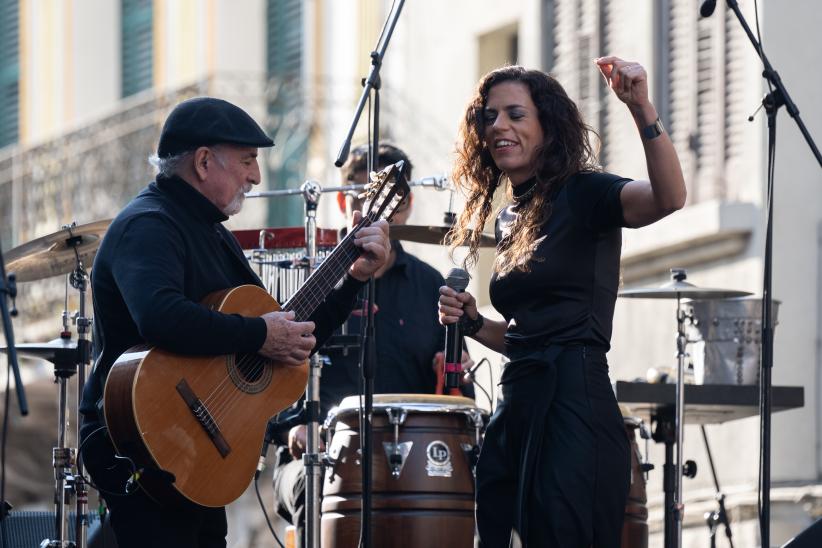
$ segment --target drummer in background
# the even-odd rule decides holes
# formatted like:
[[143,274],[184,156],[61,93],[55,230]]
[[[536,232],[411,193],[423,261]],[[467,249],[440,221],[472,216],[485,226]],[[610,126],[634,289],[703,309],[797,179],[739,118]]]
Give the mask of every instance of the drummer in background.
[[[374,383],[374,393],[401,393],[434,394],[438,384],[433,365],[438,353],[442,353],[445,342],[444,327],[438,322],[437,305],[440,287],[445,283],[442,275],[431,266],[405,251],[399,241],[392,240],[390,253],[385,265],[375,273],[375,342],[377,361]],[[304,509],[304,466],[301,458],[306,446],[306,427],[302,425],[291,429],[288,435],[288,445],[278,449],[278,462],[274,472],[275,504],[280,515],[298,527],[298,538],[303,539]],[[359,348],[322,350],[330,359],[330,365],[323,367],[320,386],[320,401],[322,418],[345,397],[360,394]],[[367,158],[368,146],[362,145],[354,149],[341,171],[344,184],[362,184],[368,181]],[[405,176],[411,180],[412,163],[401,149],[389,144],[379,144],[378,170],[402,160],[405,164]],[[348,222],[353,212],[361,210],[363,203],[355,194],[338,193],[338,206]],[[391,221],[392,225],[405,224],[411,213],[413,195],[409,194],[408,199],[399,206]],[[347,333],[360,335],[362,317],[367,310],[361,308],[354,311],[348,321]],[[461,387],[462,395],[474,398],[473,386],[469,382]],[[473,364],[467,352],[463,352],[463,368],[467,370]],[[363,289],[360,302],[365,303],[366,293]]]
[[630,448],[609,379],[605,353],[609,348],[620,267],[621,227],[639,227],[653,223],[685,205],[686,190],[677,154],[648,97],[647,74],[641,65],[608,56],[594,62],[617,97],[628,106],[644,150],[649,180],[632,180],[600,171],[589,140],[590,129],[558,81],[543,72],[510,65],[491,72],[483,78],[462,119],[454,180],[467,194],[467,203],[451,236],[453,244],[470,241],[468,264],[476,264],[480,230],[490,215],[493,196],[501,186],[512,200],[496,218],[497,253],[490,284],[490,299],[505,321],[486,320],[478,312],[475,299],[469,292],[458,294],[446,286],[441,287],[440,318],[443,324],[461,323],[463,333],[511,359],[501,378],[503,398],[486,430],[477,470],[476,516],[481,547],[506,547],[516,535],[526,547],[618,548],[629,484]]

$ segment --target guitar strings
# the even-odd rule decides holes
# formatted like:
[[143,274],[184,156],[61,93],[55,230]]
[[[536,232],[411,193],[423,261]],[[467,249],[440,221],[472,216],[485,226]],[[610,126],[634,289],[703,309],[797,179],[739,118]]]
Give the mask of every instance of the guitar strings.
[[[235,407],[236,403],[242,400],[242,391],[233,390],[233,382],[229,374],[219,384],[212,392],[207,399],[206,407],[211,407],[210,412],[216,422],[222,419]],[[263,369],[272,361],[258,354],[247,354],[236,363],[235,367],[239,368],[252,365],[246,374],[246,378],[253,378],[261,374]],[[303,285],[306,287],[308,306],[304,308],[306,314],[324,300],[327,291],[317,287]],[[341,252],[348,259],[338,266],[345,268],[345,262],[349,264],[355,260],[359,253],[356,247],[352,246],[347,249],[343,248]],[[345,274],[328,273],[326,268],[319,276],[327,285],[334,284]]]
[[[299,314],[298,320],[303,319],[321,303],[327,295],[327,285],[336,284],[344,274],[344,270],[353,263],[360,254],[359,250],[352,244],[351,240],[358,229],[367,224],[371,224],[380,213],[374,214],[370,213],[365,217],[359,223],[340,244],[339,249],[346,260],[338,264],[334,265],[334,251],[323,263],[342,268],[343,272],[334,271],[329,267],[317,269],[286,304],[283,309],[287,311],[291,309],[291,303],[295,303],[294,308]],[[203,402],[204,407],[214,409],[209,411],[216,422],[222,419],[236,401],[242,400],[242,394],[228,385],[231,380],[231,376],[227,375]],[[263,357],[258,354],[247,354],[234,365],[238,368],[253,364],[246,376],[252,378],[260,375],[270,360]],[[402,200],[401,196],[393,196],[390,200],[386,198],[391,194],[383,191],[382,196],[387,203],[394,208]],[[307,303],[303,310],[299,310],[300,299],[303,293],[307,293],[306,299]],[[315,283],[317,279],[326,283],[326,288],[320,287]]]
[[[293,308],[300,321],[318,306],[326,297],[327,290],[322,287],[317,287],[317,280],[325,283],[326,287],[331,284],[336,284],[346,272],[338,273],[334,271],[332,267],[345,270],[357,257],[360,251],[353,244],[353,237],[355,230],[339,244],[340,253],[345,259],[334,264],[335,258],[333,252],[322,264],[330,267],[317,269],[286,304],[282,310],[291,311],[291,303],[295,303]],[[213,420],[217,422],[224,418],[237,401],[242,400],[242,394],[232,388],[234,384],[229,374],[223,379],[202,402],[211,415]],[[250,366],[246,373],[240,372],[240,378],[254,378],[260,375],[270,360],[258,354],[246,354],[236,362],[235,368],[240,369]],[[371,220],[367,216],[356,226],[357,230]],[[301,299],[305,293],[305,305],[301,306]]]

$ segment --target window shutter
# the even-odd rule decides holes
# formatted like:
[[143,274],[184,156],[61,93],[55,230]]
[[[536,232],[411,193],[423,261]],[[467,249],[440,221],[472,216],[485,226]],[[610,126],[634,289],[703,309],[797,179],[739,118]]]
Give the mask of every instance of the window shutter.
[[744,53],[749,46],[747,39],[732,10],[725,10],[725,39],[724,43],[725,51],[724,73],[725,85],[723,97],[724,105],[724,129],[725,133],[724,146],[724,161],[725,175],[724,180],[729,181],[734,179],[733,174],[740,172],[739,165],[743,161],[744,133],[749,130],[747,126],[748,109],[752,109],[752,105],[743,100],[746,97],[744,79],[746,71]]
[[121,0],[122,15],[121,20],[122,31],[121,40],[121,97],[127,97],[151,87],[153,83],[153,4],[152,0]]
[[694,201],[697,195],[693,185],[696,176],[697,140],[695,103],[697,93],[694,76],[697,72],[696,63],[696,13],[691,0],[671,0],[668,18],[668,66],[671,70],[667,76],[669,95],[667,99],[670,120],[666,125],[679,157],[685,179],[689,187],[689,200]]
[[19,82],[20,78],[19,55],[19,0],[0,0],[0,148],[17,142],[19,130]]
[[[274,189],[297,188],[304,181],[307,163],[308,142],[310,135],[310,120],[303,119],[304,107],[304,95],[302,87],[303,48],[303,5],[301,0],[267,0],[267,45],[268,113],[267,128],[276,145],[271,154],[268,169],[270,187]],[[273,225],[302,225],[301,197],[270,201],[269,218]]]

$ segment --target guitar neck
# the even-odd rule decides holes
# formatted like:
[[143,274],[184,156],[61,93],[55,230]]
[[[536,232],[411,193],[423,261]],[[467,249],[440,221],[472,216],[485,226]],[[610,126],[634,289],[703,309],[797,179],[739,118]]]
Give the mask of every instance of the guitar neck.
[[296,321],[306,321],[342,278],[361,253],[354,243],[354,236],[358,229],[371,223],[371,219],[365,218],[355,229],[349,232],[331,253],[322,262],[290,299],[282,307],[282,311],[295,311]]

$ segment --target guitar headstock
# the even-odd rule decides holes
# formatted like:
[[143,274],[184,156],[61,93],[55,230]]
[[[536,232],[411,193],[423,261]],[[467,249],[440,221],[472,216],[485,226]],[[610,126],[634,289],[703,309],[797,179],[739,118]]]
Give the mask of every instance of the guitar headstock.
[[411,191],[405,176],[405,161],[400,161],[394,164],[389,165],[379,172],[371,172],[370,181],[366,186],[364,192],[367,203],[363,216],[367,218],[372,222],[382,219],[390,221],[400,205],[406,198]]

